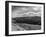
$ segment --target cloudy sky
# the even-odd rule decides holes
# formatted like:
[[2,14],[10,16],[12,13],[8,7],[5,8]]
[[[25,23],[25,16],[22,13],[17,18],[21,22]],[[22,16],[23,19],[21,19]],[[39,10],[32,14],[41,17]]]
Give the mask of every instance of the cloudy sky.
[[12,6],[12,16],[13,18],[18,17],[24,17],[35,16],[41,16],[41,7],[33,6]]

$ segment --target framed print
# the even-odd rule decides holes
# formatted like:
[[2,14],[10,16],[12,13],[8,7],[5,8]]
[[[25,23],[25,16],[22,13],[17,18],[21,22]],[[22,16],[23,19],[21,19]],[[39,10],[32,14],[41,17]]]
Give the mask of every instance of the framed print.
[[22,2],[18,1],[6,1],[5,4],[5,34],[6,36],[10,36],[23,35],[27,35],[40,34],[44,34],[45,32],[45,3],[41,3],[33,2],[24,2],[20,1]]

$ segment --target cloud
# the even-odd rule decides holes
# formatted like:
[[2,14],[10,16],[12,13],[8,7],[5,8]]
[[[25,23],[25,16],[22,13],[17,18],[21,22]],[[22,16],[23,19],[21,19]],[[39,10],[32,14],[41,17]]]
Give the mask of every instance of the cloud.
[[14,7],[12,13],[12,17],[20,17],[31,16],[40,16],[41,14],[40,10],[41,12],[40,7],[31,6],[29,7]]

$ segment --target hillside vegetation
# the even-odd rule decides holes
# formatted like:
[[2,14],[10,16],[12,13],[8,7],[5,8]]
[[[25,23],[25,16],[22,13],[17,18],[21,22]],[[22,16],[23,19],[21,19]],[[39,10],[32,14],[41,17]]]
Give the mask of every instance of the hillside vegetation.
[[21,23],[32,24],[37,25],[41,25],[41,17],[36,16],[34,17],[20,17],[12,18],[12,22],[15,23]]

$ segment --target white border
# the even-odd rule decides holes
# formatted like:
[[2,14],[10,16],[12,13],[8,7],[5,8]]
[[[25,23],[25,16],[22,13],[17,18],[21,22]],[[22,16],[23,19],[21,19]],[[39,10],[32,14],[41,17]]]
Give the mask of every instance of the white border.
[[[19,3],[9,3],[9,35],[12,34],[21,34],[32,33],[42,33],[44,30],[44,21],[43,23],[44,19],[43,21],[44,17],[43,19],[44,13],[43,8],[44,10],[44,8],[42,4],[41,5],[39,4],[31,4]],[[10,6],[41,6],[42,7],[41,10],[41,22],[42,20],[41,24],[42,22],[41,29],[42,30],[38,30],[26,31],[11,31],[11,9],[12,7]]]

